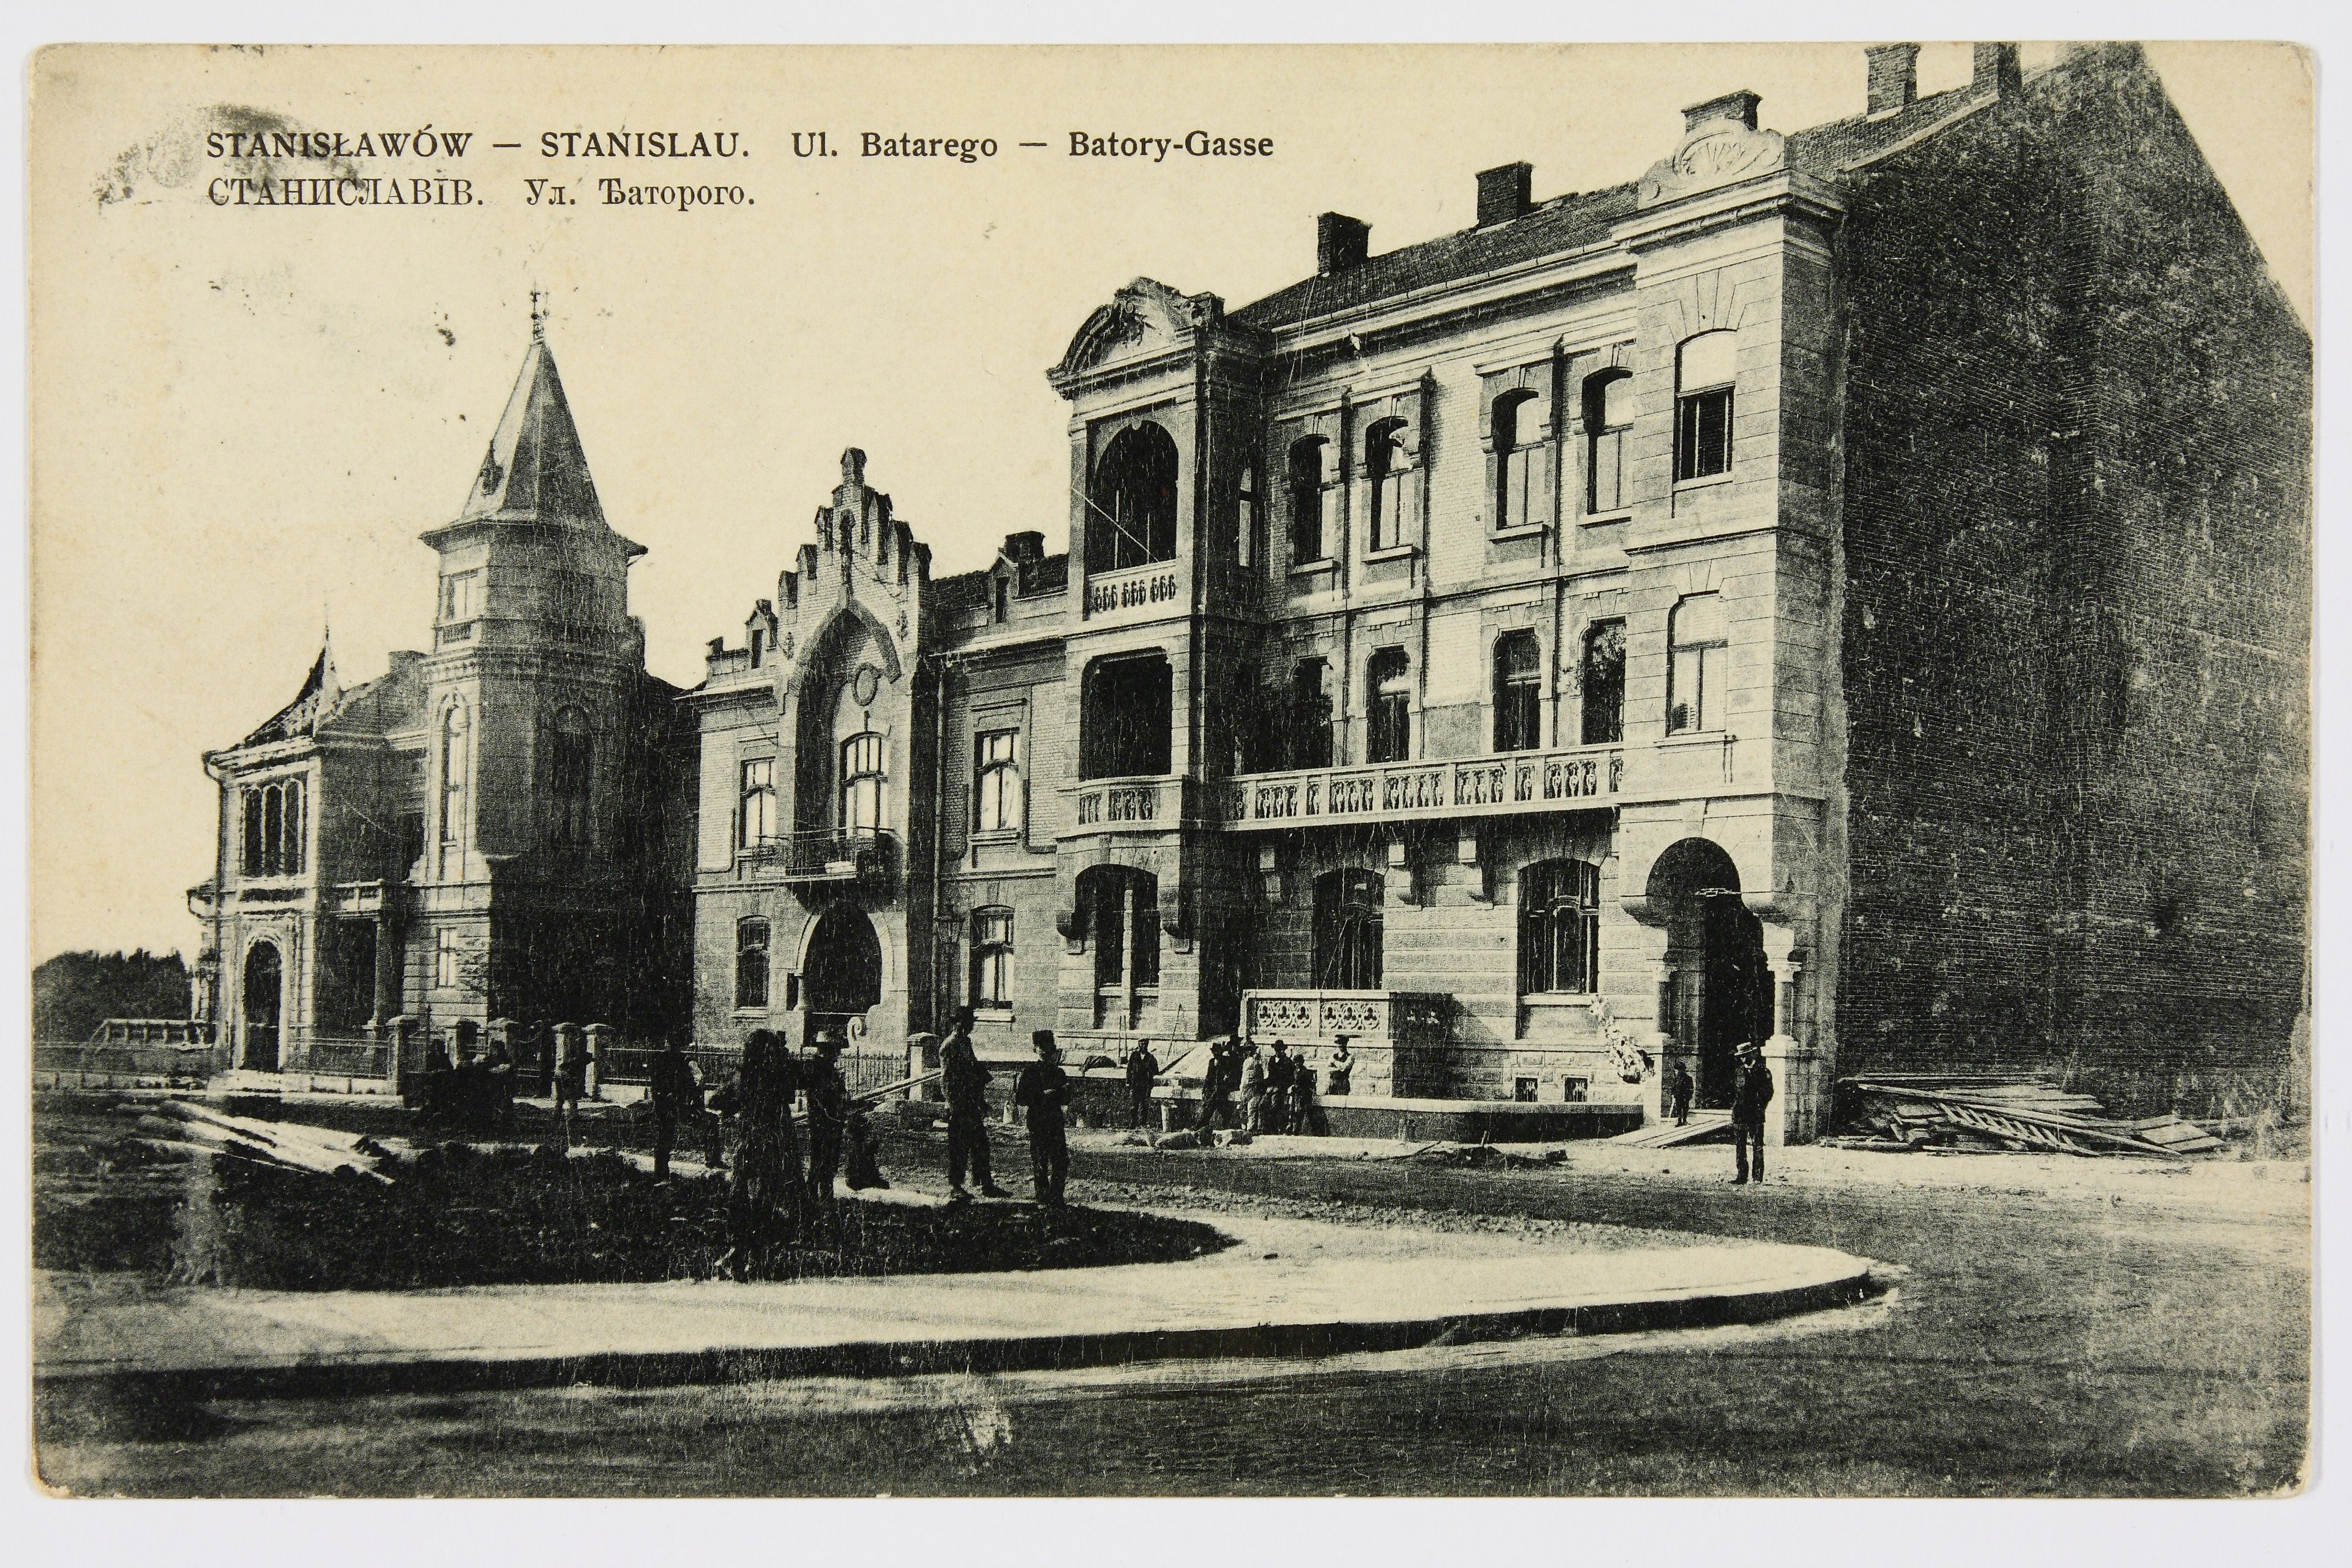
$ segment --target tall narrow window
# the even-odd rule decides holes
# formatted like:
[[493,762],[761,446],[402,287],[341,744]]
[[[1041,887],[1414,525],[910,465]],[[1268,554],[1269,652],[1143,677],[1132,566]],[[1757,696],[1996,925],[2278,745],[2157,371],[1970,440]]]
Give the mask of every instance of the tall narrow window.
[[1611,369],[1588,377],[1583,384],[1583,418],[1586,435],[1586,510],[1592,515],[1618,511],[1625,503],[1624,455],[1627,434],[1633,421],[1633,383],[1630,372]]
[[1314,966],[1316,986],[1322,989],[1374,990],[1381,988],[1383,964],[1383,879],[1375,872],[1354,868],[1328,872],[1315,883]]
[[241,872],[247,876],[262,876],[266,858],[266,818],[265,790],[249,787],[242,795],[243,819]]
[[765,650],[765,637],[764,628],[754,627],[751,632],[749,641],[750,666],[755,669],[761,668]]
[[995,625],[1005,625],[1009,620],[1011,595],[1011,584],[1010,579],[1001,576],[994,579],[992,585],[992,618]]
[[1159,425],[1146,421],[1118,431],[1097,462],[1087,498],[1085,564],[1089,572],[1101,573],[1173,559],[1176,555],[1178,456],[1172,437]]
[[441,618],[444,623],[457,623],[470,621],[478,617],[482,609],[482,572],[476,570],[446,574],[441,580]]
[[1097,1027],[1124,1028],[1135,1026],[1156,1001],[1160,974],[1160,931],[1157,879],[1150,874],[1116,866],[1095,868],[1080,875],[1078,893],[1094,956]]
[[286,778],[247,790],[242,796],[242,825],[239,867],[245,876],[278,876],[300,874],[305,865],[304,783],[299,778]]
[[434,952],[434,984],[436,989],[446,991],[458,988],[462,982],[462,949],[459,934],[456,930],[444,928],[436,932]]
[[1239,565],[1247,568],[1254,566],[1264,553],[1264,522],[1258,467],[1255,458],[1244,459],[1236,479],[1236,558]]
[[1596,623],[1586,634],[1581,668],[1581,742],[1588,746],[1622,742],[1624,685],[1624,626],[1622,619]]
[[739,823],[739,847],[751,849],[769,841],[777,835],[777,796],[774,781],[774,759],[761,758],[743,762],[740,767]]
[[440,843],[452,847],[463,843],[467,775],[469,768],[468,749],[469,732],[464,710],[452,707],[445,716],[442,728],[442,770],[439,833]]
[[1496,639],[1494,649],[1494,749],[1499,752],[1538,749],[1541,744],[1541,647],[1536,632],[1523,630],[1505,634]]
[[1491,436],[1496,490],[1494,500],[1495,526],[1499,531],[1549,521],[1550,498],[1548,463],[1549,411],[1541,395],[1524,391],[1504,395],[1494,405]]
[[750,917],[739,920],[736,933],[735,1006],[739,1008],[765,1008],[770,1003],[770,925],[766,918]]
[[1728,473],[1730,467],[1738,337],[1735,331],[1720,331],[1701,334],[1684,342],[1677,354],[1675,459],[1675,476],[1677,482]]
[[1369,487],[1370,512],[1370,546],[1375,552],[1408,543],[1411,463],[1402,440],[1403,422],[1392,420],[1375,425],[1367,436],[1365,469]]
[[1599,989],[1599,867],[1583,860],[1559,859],[1531,864],[1520,873],[1519,923],[1519,989],[1522,994],[1566,993],[1589,994]]
[[1374,763],[1402,762],[1410,758],[1411,690],[1410,668],[1406,652],[1401,648],[1386,648],[1376,651],[1367,664],[1367,681],[1370,696],[1366,760]]
[[1330,543],[1328,525],[1326,475],[1328,443],[1320,437],[1308,437],[1294,444],[1288,453],[1287,496],[1290,511],[1291,563],[1296,566],[1321,561],[1328,557]]
[[983,833],[1017,830],[1023,826],[1023,788],[1016,755],[1018,734],[1014,730],[982,732],[975,740],[975,829]]
[[871,731],[851,737],[841,746],[841,826],[852,830],[876,830],[885,825],[886,781],[884,736]]
[[1670,617],[1667,734],[1723,729],[1727,703],[1727,626],[1719,594],[1710,592],[1686,596],[1676,605]]
[[990,906],[974,910],[971,919],[972,959],[970,1001],[973,1007],[1003,1008],[1011,1006],[1013,945],[1013,910],[1008,907]]
[[558,713],[551,741],[550,789],[555,842],[562,845],[585,846],[590,840],[593,741],[584,712],[575,708],[566,708]]
[[1327,662],[1319,658],[1301,659],[1294,668],[1288,742],[1289,765],[1295,768],[1329,767],[1333,757],[1331,701],[1326,688]]

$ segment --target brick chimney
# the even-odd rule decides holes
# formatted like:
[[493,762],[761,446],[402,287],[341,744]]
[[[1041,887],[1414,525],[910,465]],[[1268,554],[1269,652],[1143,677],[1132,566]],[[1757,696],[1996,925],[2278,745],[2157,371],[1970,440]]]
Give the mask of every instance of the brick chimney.
[[1531,208],[1531,165],[1522,161],[1478,172],[1476,178],[1476,226],[1480,227],[1507,222],[1526,215]]
[[1872,46],[1865,49],[1867,64],[1867,115],[1873,119],[1894,113],[1916,100],[1916,64],[1920,47],[1911,42]]
[[1973,46],[1972,90],[1978,94],[2006,98],[2013,95],[2021,86],[2021,67],[2018,44],[2012,43],[1978,43]]
[[1709,121],[1730,120],[1751,131],[1757,128],[1759,96],[1751,90],[1738,89],[1689,107],[1684,110],[1686,133]]
[[1360,265],[1368,257],[1370,226],[1357,218],[1328,211],[1318,216],[1318,274],[1326,277]]

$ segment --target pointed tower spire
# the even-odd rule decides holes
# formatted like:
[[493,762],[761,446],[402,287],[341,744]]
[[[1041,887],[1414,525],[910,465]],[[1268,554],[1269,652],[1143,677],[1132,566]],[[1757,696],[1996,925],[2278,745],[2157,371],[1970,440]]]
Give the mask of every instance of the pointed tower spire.
[[532,290],[532,334],[519,378],[457,519],[604,526],[605,521],[552,356],[544,338],[543,291]]

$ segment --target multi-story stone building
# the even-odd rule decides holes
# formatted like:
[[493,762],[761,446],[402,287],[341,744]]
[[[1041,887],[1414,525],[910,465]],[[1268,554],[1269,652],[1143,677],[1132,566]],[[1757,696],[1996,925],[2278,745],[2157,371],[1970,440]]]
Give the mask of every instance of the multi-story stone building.
[[[1479,173],[1471,228],[1375,254],[1365,224],[1324,214],[1312,276],[1244,308],[1139,279],[1088,315],[1050,377],[1070,405],[1066,546],[1015,531],[984,570],[945,577],[852,450],[805,542],[680,703],[687,731],[667,742],[621,600],[629,545],[604,527],[579,463],[520,500],[508,476],[531,465],[506,425],[443,552],[445,615],[436,651],[224,752],[223,875],[210,907],[226,966],[270,931],[296,954],[405,875],[407,1010],[473,1005],[423,978],[446,928],[499,935],[499,908],[650,909],[691,879],[693,1032],[722,1045],[754,1026],[845,1026],[878,1058],[971,1004],[985,1053],[1015,1057],[1046,1026],[1079,1058],[1239,1030],[1320,1050],[1353,1036],[1358,1096],[1649,1104],[1677,1060],[1719,1102],[1735,1042],[1761,1037],[1780,1066],[1781,1136],[1816,1131],[1832,1068],[2061,1070],[2123,1101],[2204,1109],[2279,1089],[2305,988],[2310,357],[2306,336],[2138,51],[2097,46],[2026,77],[2012,46],[1982,45],[1967,87],[1920,97],[1909,45],[1870,49],[1864,113],[1783,136],[1738,91],[1690,108],[1682,139],[1637,182],[1542,198],[1524,163]],[[562,841],[567,735],[633,737],[614,775],[647,803],[635,857]],[[346,752],[408,837],[289,884],[268,858],[273,820],[327,832]],[[562,406],[540,346],[507,425]],[[448,805],[451,723],[478,739],[467,813]],[[313,817],[268,815],[280,765],[312,778]],[[498,994],[527,995],[543,952],[524,935]],[[672,810],[657,755],[698,777],[698,803]],[[629,810],[592,790],[593,819],[617,837]],[[535,451],[577,453],[567,421]],[[490,598],[449,608],[471,571]]]
[[520,378],[455,520],[423,535],[440,559],[432,652],[394,652],[385,676],[345,690],[324,648],[295,700],[237,744],[205,756],[221,799],[215,875],[190,896],[205,931],[199,968],[199,1010],[219,1026],[221,1065],[255,1071],[324,1069],[354,1041],[388,1040],[395,1018],[445,1037],[462,1021],[659,1028],[683,1016],[688,926],[683,850],[691,808],[690,731],[681,733],[675,689],[646,673],[643,626],[627,614],[627,567],[644,551],[606,524],[553,361],[536,322]]

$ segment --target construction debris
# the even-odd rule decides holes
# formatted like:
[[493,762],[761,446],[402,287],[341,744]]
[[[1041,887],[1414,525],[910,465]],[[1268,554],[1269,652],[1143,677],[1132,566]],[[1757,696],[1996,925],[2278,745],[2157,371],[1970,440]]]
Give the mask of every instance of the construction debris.
[[2131,1154],[2178,1158],[2221,1148],[2221,1140],[2207,1130],[2172,1115],[2133,1121],[2112,1118],[2096,1099],[2042,1080],[1981,1075],[1875,1075],[1841,1080],[1841,1096],[1855,1132],[1827,1141],[1840,1147],[1907,1151],[1937,1149],[2028,1150],[2087,1154]]
[[136,1121],[149,1145],[175,1152],[198,1152],[315,1174],[334,1175],[349,1170],[383,1183],[391,1180],[376,1167],[384,1151],[367,1137],[292,1123],[262,1121],[227,1114],[195,1101],[166,1099],[142,1110]]
[[1730,1117],[1728,1110],[1692,1110],[1685,1124],[1663,1120],[1615,1137],[1608,1141],[1616,1147],[1656,1149],[1728,1140]]
[[1456,1167],[1492,1169],[1528,1169],[1558,1166],[1565,1162],[1566,1150],[1550,1147],[1534,1154],[1484,1143],[1434,1142],[1424,1146],[1407,1156],[1428,1163]]

